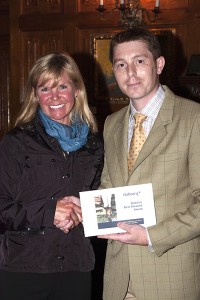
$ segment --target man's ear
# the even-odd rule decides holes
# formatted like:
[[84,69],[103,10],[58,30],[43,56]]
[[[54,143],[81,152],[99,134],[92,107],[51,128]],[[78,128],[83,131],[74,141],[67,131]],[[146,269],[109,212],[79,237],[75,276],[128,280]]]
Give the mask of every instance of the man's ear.
[[157,70],[157,74],[161,74],[165,65],[165,58],[163,56],[159,56],[161,57],[157,58],[156,63]]

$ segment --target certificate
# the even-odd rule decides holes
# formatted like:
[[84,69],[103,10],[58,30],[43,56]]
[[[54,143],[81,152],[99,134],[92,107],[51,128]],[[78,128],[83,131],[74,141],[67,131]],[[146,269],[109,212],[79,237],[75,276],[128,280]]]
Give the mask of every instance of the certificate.
[[146,184],[134,185],[121,187],[80,192],[80,199],[82,211],[84,232],[86,237],[107,234],[124,232],[125,231],[116,226],[118,222],[126,222],[130,224],[137,224],[146,227],[156,224],[156,219],[152,186],[151,182]]

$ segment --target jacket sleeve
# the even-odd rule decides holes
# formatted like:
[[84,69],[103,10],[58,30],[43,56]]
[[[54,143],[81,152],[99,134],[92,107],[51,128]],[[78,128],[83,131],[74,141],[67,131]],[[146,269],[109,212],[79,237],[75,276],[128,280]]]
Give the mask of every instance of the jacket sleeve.
[[148,228],[149,235],[155,252],[159,257],[169,250],[174,249],[176,251],[183,251],[184,248],[193,252],[199,251],[200,247],[200,157],[199,153],[200,145],[200,117],[197,116],[192,127],[188,147],[187,168],[186,168],[182,178],[176,178],[175,175],[171,174],[173,180],[184,180],[187,184],[188,187],[186,191],[177,191],[173,196],[172,203],[175,203],[175,200],[178,199],[177,194],[182,195],[182,199],[178,200],[184,203],[190,203],[186,210],[181,211],[157,224]]
[[114,187],[111,181],[110,175],[109,174],[109,170],[107,162],[107,147],[106,145],[108,141],[110,138],[110,131],[112,135],[112,130],[108,129],[108,120],[111,118],[108,116],[105,121],[104,126],[104,131],[103,135],[104,137],[104,165],[101,177],[101,184],[99,188],[100,189],[112,188]]
[[97,161],[95,164],[96,172],[93,183],[92,188],[92,190],[95,190],[99,188],[101,181],[101,176],[103,168],[104,162],[104,150],[103,139],[99,137],[98,138],[98,147],[96,151]]
[[[20,143],[16,144],[12,139],[12,136],[6,135],[0,143],[0,224],[2,231],[7,230],[19,230],[24,229],[30,227],[34,229],[40,229],[47,226],[53,226],[53,220],[55,212],[56,199],[51,201],[46,201],[49,199],[40,199],[39,205],[32,201],[26,203],[21,201],[21,192],[18,184],[22,175],[23,166],[20,160],[20,148],[24,146]],[[30,193],[24,185],[23,190],[24,196],[27,192],[27,199]],[[34,193],[33,189],[32,193]]]

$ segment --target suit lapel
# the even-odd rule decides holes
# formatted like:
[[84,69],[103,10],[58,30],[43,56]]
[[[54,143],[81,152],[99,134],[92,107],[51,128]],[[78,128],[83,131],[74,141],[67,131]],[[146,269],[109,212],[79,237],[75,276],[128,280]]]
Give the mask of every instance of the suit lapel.
[[116,130],[114,134],[114,140],[117,157],[121,172],[124,179],[126,181],[128,177],[127,161],[128,145],[128,124],[129,118],[130,106],[127,106],[127,110],[125,110],[121,116],[121,118],[119,118],[118,123],[116,127]]

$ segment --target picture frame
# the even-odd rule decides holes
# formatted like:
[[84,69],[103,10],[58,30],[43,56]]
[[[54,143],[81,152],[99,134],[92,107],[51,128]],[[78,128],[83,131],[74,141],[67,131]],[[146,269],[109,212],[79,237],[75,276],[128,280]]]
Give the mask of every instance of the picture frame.
[[200,54],[192,54],[189,61],[186,73],[189,76],[199,76],[200,74]]
[[112,69],[112,65],[109,59],[109,47],[112,36],[117,32],[112,33],[108,33],[96,34],[91,35],[91,52],[93,59],[92,75],[93,89],[94,98],[101,101],[103,98],[105,102],[119,102],[124,104],[128,103],[128,99],[120,90],[115,80],[114,75]]

